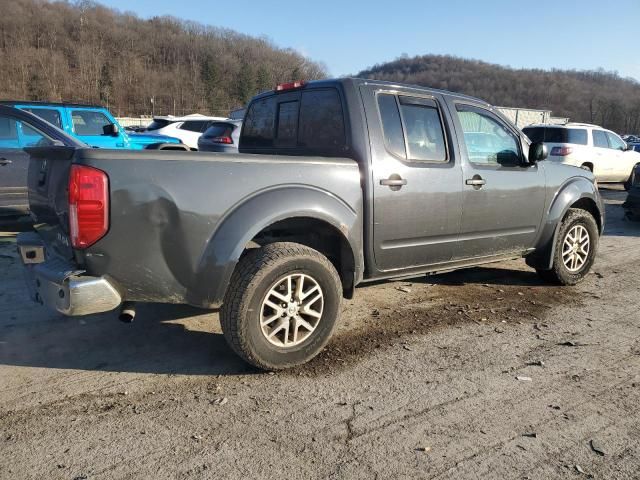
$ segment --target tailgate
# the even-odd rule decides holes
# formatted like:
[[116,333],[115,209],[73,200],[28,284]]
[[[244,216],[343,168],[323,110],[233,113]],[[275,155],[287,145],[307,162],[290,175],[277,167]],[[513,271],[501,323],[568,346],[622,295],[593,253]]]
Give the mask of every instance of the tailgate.
[[30,211],[34,222],[34,227],[42,239],[49,254],[53,253],[64,259],[72,259],[73,253],[69,237],[69,220],[68,187],[69,172],[73,157],[77,149],[73,147],[51,146],[47,147],[33,147],[25,149],[30,155],[28,178],[29,200]]

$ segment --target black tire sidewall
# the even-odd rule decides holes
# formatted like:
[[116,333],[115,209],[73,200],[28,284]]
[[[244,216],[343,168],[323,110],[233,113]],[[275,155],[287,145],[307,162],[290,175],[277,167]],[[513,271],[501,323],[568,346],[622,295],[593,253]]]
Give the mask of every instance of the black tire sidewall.
[[[329,340],[340,312],[341,304],[341,294],[339,286],[336,282],[337,275],[330,270],[314,257],[299,256],[279,261],[277,265],[270,266],[257,281],[252,283],[245,293],[247,309],[240,316],[239,321],[245,323],[239,327],[246,335],[246,343],[252,357],[258,359],[260,364],[264,364],[274,368],[283,368],[304,363],[319,353]],[[278,347],[272,344],[265,338],[260,326],[260,318],[262,303],[267,293],[279,279],[287,275],[296,273],[303,273],[312,277],[319,285],[322,290],[324,301],[323,314],[317,327],[304,342],[294,347],[286,348]]]
[[[555,250],[554,259],[554,269],[559,281],[563,284],[568,285],[574,285],[581,281],[587,275],[594,263],[598,247],[599,237],[599,233],[597,225],[590,213],[582,210],[571,210],[563,222],[558,233],[558,237]],[[564,264],[562,257],[562,249],[565,237],[570,230],[577,225],[581,225],[586,228],[590,238],[590,247],[587,260],[581,269],[577,272],[570,272]]]

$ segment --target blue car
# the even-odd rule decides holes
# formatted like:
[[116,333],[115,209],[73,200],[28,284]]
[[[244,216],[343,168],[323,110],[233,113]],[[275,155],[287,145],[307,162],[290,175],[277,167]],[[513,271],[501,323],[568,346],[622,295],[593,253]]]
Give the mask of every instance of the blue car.
[[[18,101],[4,101],[0,104],[14,107],[33,114],[59,128],[68,134],[93,147],[115,149],[130,149],[137,150],[149,148],[161,148],[172,144],[181,145],[180,139],[162,135],[135,133],[130,133],[125,131],[107,109],[101,106],[66,103],[58,103]],[[39,138],[23,130],[14,139],[15,145],[3,145],[4,147],[21,148],[32,145]]]

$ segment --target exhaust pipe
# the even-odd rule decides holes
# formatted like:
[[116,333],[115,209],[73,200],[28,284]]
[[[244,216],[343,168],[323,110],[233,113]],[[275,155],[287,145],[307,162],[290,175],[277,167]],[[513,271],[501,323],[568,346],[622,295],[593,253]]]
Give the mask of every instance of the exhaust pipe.
[[125,323],[133,323],[136,313],[136,307],[134,302],[124,302],[121,308],[121,311],[119,315],[119,320]]

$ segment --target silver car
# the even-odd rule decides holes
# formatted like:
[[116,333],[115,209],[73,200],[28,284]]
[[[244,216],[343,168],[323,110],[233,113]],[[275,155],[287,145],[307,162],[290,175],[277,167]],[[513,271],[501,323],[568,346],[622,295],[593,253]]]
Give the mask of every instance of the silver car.
[[242,120],[228,120],[224,121],[213,122],[198,140],[198,148],[200,151],[237,153],[240,134],[242,124]]

